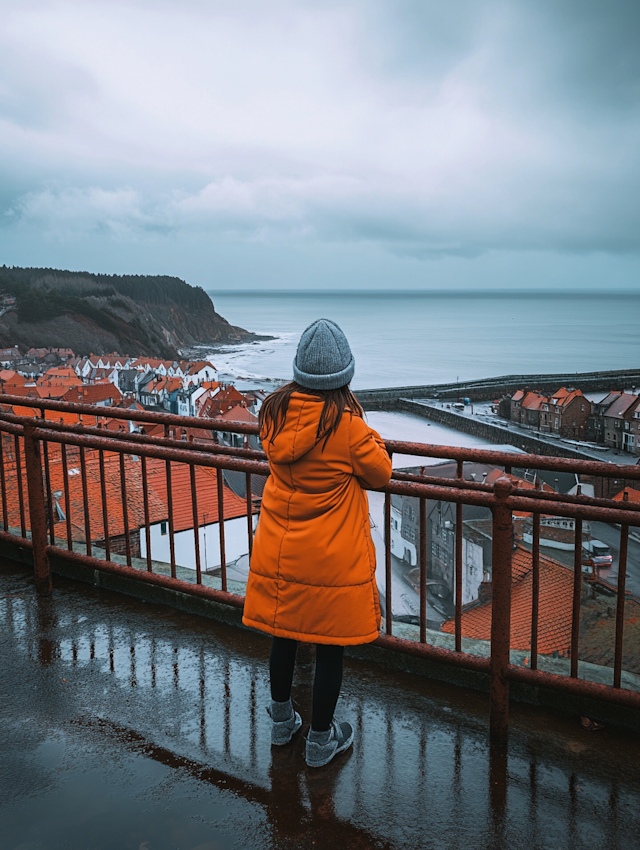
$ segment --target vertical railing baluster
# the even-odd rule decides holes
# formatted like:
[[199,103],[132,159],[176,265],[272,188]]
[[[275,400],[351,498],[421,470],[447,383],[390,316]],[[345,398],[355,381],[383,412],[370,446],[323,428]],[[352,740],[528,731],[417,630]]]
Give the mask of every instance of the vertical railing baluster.
[[150,515],[148,489],[147,466],[147,459],[143,454],[140,459],[141,461],[142,481],[143,495],[144,515],[145,531],[146,551],[147,571],[152,572],[151,536],[150,525]]
[[[623,650],[626,578],[628,550],[629,525],[622,525],[620,532],[620,542],[618,571],[616,621],[614,663],[614,678],[613,685],[616,689],[621,687],[622,656]],[[627,497],[626,490],[624,495],[625,501]]]
[[9,521],[8,506],[4,459],[4,433],[0,431],[0,483],[2,494],[3,529],[6,533],[9,529]]
[[21,453],[19,437],[16,433],[15,438],[15,460],[16,480],[18,492],[19,510],[21,529],[21,537],[26,538],[26,523],[22,474],[22,468]]
[[392,571],[391,548],[391,494],[385,493],[385,552],[385,630],[387,635],[392,635],[393,631],[392,622]]
[[580,626],[580,610],[582,583],[582,519],[575,519],[574,554],[574,572],[571,639],[570,662],[570,673],[571,677],[576,678],[578,674],[579,640]]
[[126,479],[125,454],[122,451],[119,456],[120,466],[121,495],[125,546],[126,561],[128,566],[132,566],[132,557],[128,509]]
[[171,575],[174,579],[176,575],[175,543],[174,528],[173,495],[172,490],[172,477],[171,462],[167,460],[165,466],[168,510],[169,541],[170,547],[170,563]]
[[[55,546],[56,539],[55,536],[55,521],[53,511],[53,501],[51,487],[51,483],[49,459],[48,444],[45,440],[42,444],[42,452],[44,463],[45,485],[46,490],[45,493],[49,522],[49,540],[51,544]],[[45,410],[41,408],[40,412],[42,420],[45,420]]]
[[110,538],[108,514],[107,504],[106,485],[105,467],[104,454],[103,450],[99,450],[99,468],[102,506],[103,530],[105,545],[105,554],[107,562],[111,560],[110,545]]
[[426,644],[427,610],[427,526],[426,499],[421,496],[419,505],[420,553],[420,642]]
[[71,520],[71,506],[69,480],[67,456],[67,446],[62,442],[61,449],[63,484],[65,503],[66,524],[67,542],[67,549],[71,551],[73,548],[72,525]]
[[199,530],[197,498],[196,483],[195,468],[194,464],[189,464],[191,491],[194,538],[195,561],[196,567],[196,584],[202,584],[200,553]]
[[90,513],[88,495],[85,447],[81,445],[80,450],[81,476],[83,498],[85,527],[86,549],[87,556],[92,554],[91,532]]
[[[455,549],[455,651],[461,652],[461,618],[462,614],[463,552],[463,507],[462,503],[456,503],[456,512]],[[456,480],[463,480],[463,461],[457,461]]]
[[36,590],[39,595],[49,595],[52,591],[52,584],[50,566],[47,550],[47,536],[45,500],[40,442],[34,437],[34,425],[24,425],[24,439],[25,461],[27,480],[32,547],[32,552]]
[[[539,615],[540,571],[540,514],[535,512],[532,516],[532,538],[532,603],[531,626],[530,656],[530,668],[536,670],[538,666],[538,637]],[[536,488],[539,489],[539,479],[536,483]]]
[[[167,491],[168,515],[170,555],[170,561],[171,577],[176,578],[175,542],[174,527],[173,499],[172,486],[172,477],[171,462],[167,460],[165,463],[166,487]],[[170,430],[168,425],[164,425],[164,434],[165,438],[170,438]]]
[[490,687],[490,735],[492,742],[502,745],[507,742],[508,734],[509,706],[509,691],[508,668],[510,661],[510,636],[513,528],[511,508],[505,503],[513,488],[511,481],[504,475],[497,480],[494,486],[495,504],[493,508],[492,555],[492,601]]
[[224,502],[224,492],[223,469],[216,469],[217,489],[219,536],[221,567],[221,587],[225,592],[227,589],[226,558],[225,531]]
[[253,536],[253,508],[251,486],[251,473],[246,473],[246,482],[245,480],[246,492],[247,520],[248,548],[249,558],[252,554]]

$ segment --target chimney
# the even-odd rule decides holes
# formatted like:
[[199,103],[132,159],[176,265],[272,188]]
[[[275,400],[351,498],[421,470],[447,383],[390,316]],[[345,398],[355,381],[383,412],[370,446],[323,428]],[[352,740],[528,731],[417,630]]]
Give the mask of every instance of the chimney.
[[492,585],[491,581],[484,581],[479,585],[478,592],[478,600],[479,604],[485,604],[491,601],[492,597]]

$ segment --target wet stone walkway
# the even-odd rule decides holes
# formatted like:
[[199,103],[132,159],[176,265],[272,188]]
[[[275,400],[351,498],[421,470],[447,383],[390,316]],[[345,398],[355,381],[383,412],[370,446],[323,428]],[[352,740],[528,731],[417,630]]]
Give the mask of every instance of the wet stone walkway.
[[[482,695],[372,665],[347,660],[339,716],[353,723],[357,735],[353,750],[322,770],[306,769],[301,735],[289,747],[272,749],[269,744],[267,639],[227,626],[59,578],[52,599],[38,600],[28,574],[3,564],[0,568],[1,691],[0,840],[1,850],[178,850],[222,850],[226,848],[463,848],[640,848],[640,740],[632,735],[606,729],[594,733],[582,729],[576,719],[514,705],[507,759],[488,747],[487,699]],[[311,669],[298,668],[295,695],[302,717],[309,718]]]

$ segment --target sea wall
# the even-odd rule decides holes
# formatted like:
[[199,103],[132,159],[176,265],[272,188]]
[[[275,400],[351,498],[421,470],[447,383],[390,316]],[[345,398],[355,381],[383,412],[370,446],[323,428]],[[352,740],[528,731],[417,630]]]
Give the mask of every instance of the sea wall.
[[407,399],[428,398],[456,399],[460,397],[467,397],[473,401],[492,400],[519,389],[527,388],[551,394],[561,386],[570,386],[578,388],[584,392],[611,391],[640,386],[640,368],[613,371],[578,373],[511,375],[457,383],[449,383],[404,387],[358,390],[356,394],[360,402],[367,405],[368,409],[389,409],[388,402],[401,398]]

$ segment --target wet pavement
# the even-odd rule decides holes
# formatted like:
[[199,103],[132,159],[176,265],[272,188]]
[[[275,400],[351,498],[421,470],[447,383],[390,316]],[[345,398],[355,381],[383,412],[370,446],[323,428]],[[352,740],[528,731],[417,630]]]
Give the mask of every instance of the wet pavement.
[[[348,660],[338,714],[356,727],[354,749],[324,769],[306,769],[301,734],[288,747],[272,749],[269,744],[267,639],[214,622],[57,577],[52,599],[37,599],[27,573],[5,565],[0,568],[0,620],[2,633],[1,808],[0,847],[4,850],[104,850],[222,850],[226,848],[473,848],[640,848],[640,737],[610,729],[588,732],[573,718],[514,704],[508,754],[491,751],[487,741],[488,709],[486,696],[370,664]],[[309,718],[311,667],[297,669],[296,702],[304,718]]]

